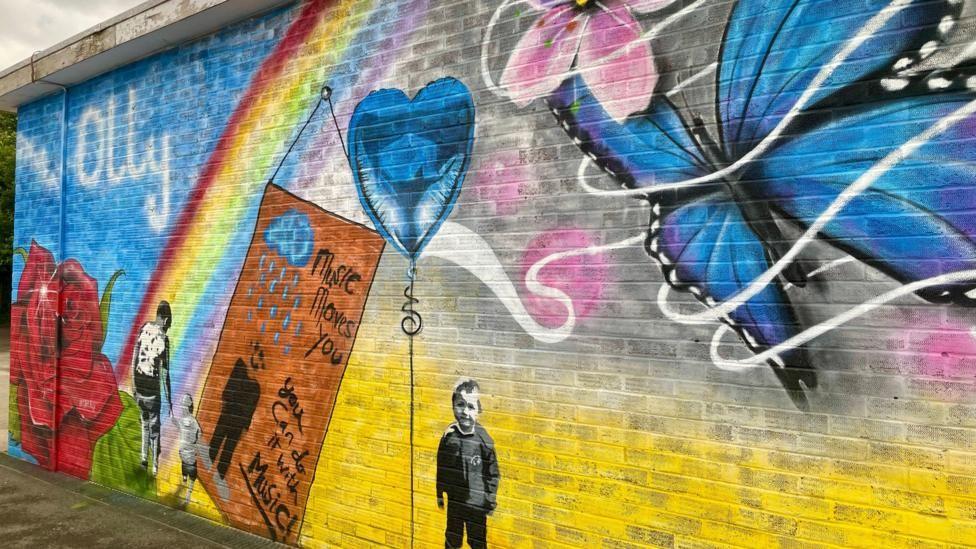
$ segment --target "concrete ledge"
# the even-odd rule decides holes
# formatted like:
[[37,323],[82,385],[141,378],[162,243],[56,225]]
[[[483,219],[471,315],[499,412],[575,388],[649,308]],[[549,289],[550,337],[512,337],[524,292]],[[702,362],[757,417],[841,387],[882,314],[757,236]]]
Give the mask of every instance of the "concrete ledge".
[[0,110],[15,111],[18,106],[56,92],[60,89],[56,84],[71,86],[160,51],[173,47],[240,21],[293,2],[295,0],[150,0],[142,4],[34,55],[33,60],[27,59],[0,72]]

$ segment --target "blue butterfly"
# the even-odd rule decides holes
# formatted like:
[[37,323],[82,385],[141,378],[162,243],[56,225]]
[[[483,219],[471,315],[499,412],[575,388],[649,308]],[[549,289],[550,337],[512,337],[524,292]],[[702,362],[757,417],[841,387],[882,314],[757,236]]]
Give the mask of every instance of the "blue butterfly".
[[[653,210],[645,249],[660,262],[668,283],[712,305],[734,296],[771,267],[794,243],[783,230],[789,225],[805,231],[847,187],[889,154],[976,97],[968,88],[954,88],[930,75],[909,82],[894,75],[892,65],[908,65],[930,53],[960,10],[961,1],[908,0],[897,15],[882,21],[819,86],[811,87],[820,72],[872,22],[889,1],[838,2],[831,0],[739,0],[731,11],[720,49],[715,87],[715,129],[710,129],[698,115],[680,111],[665,95],[655,95],[645,111],[630,116],[623,124],[613,121],[579,76],[568,78],[548,99],[551,109],[580,148],[627,188],[647,189]],[[972,116],[932,138],[854,198],[818,232],[820,238],[899,281],[908,283],[976,266],[976,118]],[[782,343],[801,330],[783,285],[805,283],[804,270],[792,262],[775,280],[730,313],[726,321],[756,354]],[[768,361],[798,407],[808,407],[804,389],[816,386],[815,372],[802,346]],[[976,287],[975,281],[926,288],[919,296],[933,302],[973,305],[966,293]],[[654,193],[654,187],[704,177],[703,183]],[[759,146],[786,119],[775,140]]]

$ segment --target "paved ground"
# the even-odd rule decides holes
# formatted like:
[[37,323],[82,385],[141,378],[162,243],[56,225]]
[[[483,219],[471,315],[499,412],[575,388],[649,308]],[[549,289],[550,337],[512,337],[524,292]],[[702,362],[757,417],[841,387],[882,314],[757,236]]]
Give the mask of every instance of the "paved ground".
[[9,329],[0,326],[0,439],[4,452],[0,454],[0,543],[4,549],[23,548],[74,548],[111,547],[141,549],[158,548],[173,549],[222,547],[237,548],[280,548],[285,546],[161,505],[59,474],[49,472],[6,455],[7,441],[9,366]]
[[175,549],[190,548],[243,548],[286,547],[255,536],[199,518],[189,514],[63,475],[46,471],[0,453],[0,539],[4,548],[74,548],[111,547],[141,549],[158,548]]

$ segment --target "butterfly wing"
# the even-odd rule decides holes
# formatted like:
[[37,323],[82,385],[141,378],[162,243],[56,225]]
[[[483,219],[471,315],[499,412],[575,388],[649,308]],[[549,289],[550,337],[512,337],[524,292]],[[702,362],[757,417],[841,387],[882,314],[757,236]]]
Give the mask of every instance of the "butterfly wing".
[[[917,51],[939,35],[939,24],[944,18],[956,16],[962,3],[954,0],[907,0],[900,2],[885,0],[846,1],[826,0],[740,0],[732,11],[722,45],[718,75],[717,109],[725,152],[730,160],[740,158],[773,130],[794,106],[822,69],[847,47],[863,40],[832,72],[830,76],[804,104],[808,108],[856,82],[889,70],[901,53]],[[878,25],[879,16],[892,15]]]
[[[743,216],[737,204],[724,193],[714,193],[678,207],[652,223],[647,246],[649,253],[661,262],[667,280],[673,287],[687,291],[709,306],[731,299],[770,267],[766,250]],[[799,328],[787,295],[778,282],[773,282],[729,313],[723,321],[735,330],[752,351],[758,353],[783,342],[798,332]],[[807,405],[799,381],[803,380],[808,387],[816,386],[815,373],[810,369],[802,349],[794,349],[769,362],[800,408]]]
[[[722,195],[714,194],[684,205],[665,215],[659,223],[652,223],[652,230],[648,240],[649,251],[665,265],[663,269],[668,280],[674,287],[686,290],[710,304],[729,299],[769,268],[763,247],[749,228],[735,204]],[[736,329],[754,351],[780,343],[792,335],[795,322],[786,305],[786,296],[781,288],[770,285],[730,315]]]
[[707,164],[686,126],[672,103],[662,96],[656,96],[646,111],[633,115],[622,125],[614,120],[594,97],[580,77],[576,76],[565,81],[549,98],[549,105],[562,127],[585,153],[619,182],[631,188],[650,188],[657,184],[675,182],[702,176],[708,172]]
[[[859,106],[772,149],[750,167],[740,183],[747,192],[805,226],[811,225],[852,183],[863,177],[878,177],[868,188],[853,197],[820,232],[822,236],[861,260],[906,283],[976,267],[976,140],[975,94],[967,91],[910,97]],[[976,279],[931,287],[918,293],[931,301],[971,305],[975,302],[964,294],[976,287]],[[878,162],[900,149],[908,155],[885,171]],[[941,133],[925,136],[940,119],[945,125]],[[931,137],[912,150],[904,150],[920,137]]]

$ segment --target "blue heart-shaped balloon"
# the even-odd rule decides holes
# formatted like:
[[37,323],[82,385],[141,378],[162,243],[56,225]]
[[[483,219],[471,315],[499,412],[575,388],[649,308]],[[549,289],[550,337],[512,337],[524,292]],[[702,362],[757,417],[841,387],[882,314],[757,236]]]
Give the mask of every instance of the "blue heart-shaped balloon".
[[427,85],[411,101],[402,90],[385,89],[372,92],[357,105],[349,124],[348,153],[361,203],[379,231],[398,251],[412,261],[416,259],[449,214],[458,196],[469,164],[474,135],[475,110],[471,94],[464,84],[452,78],[443,78]]

